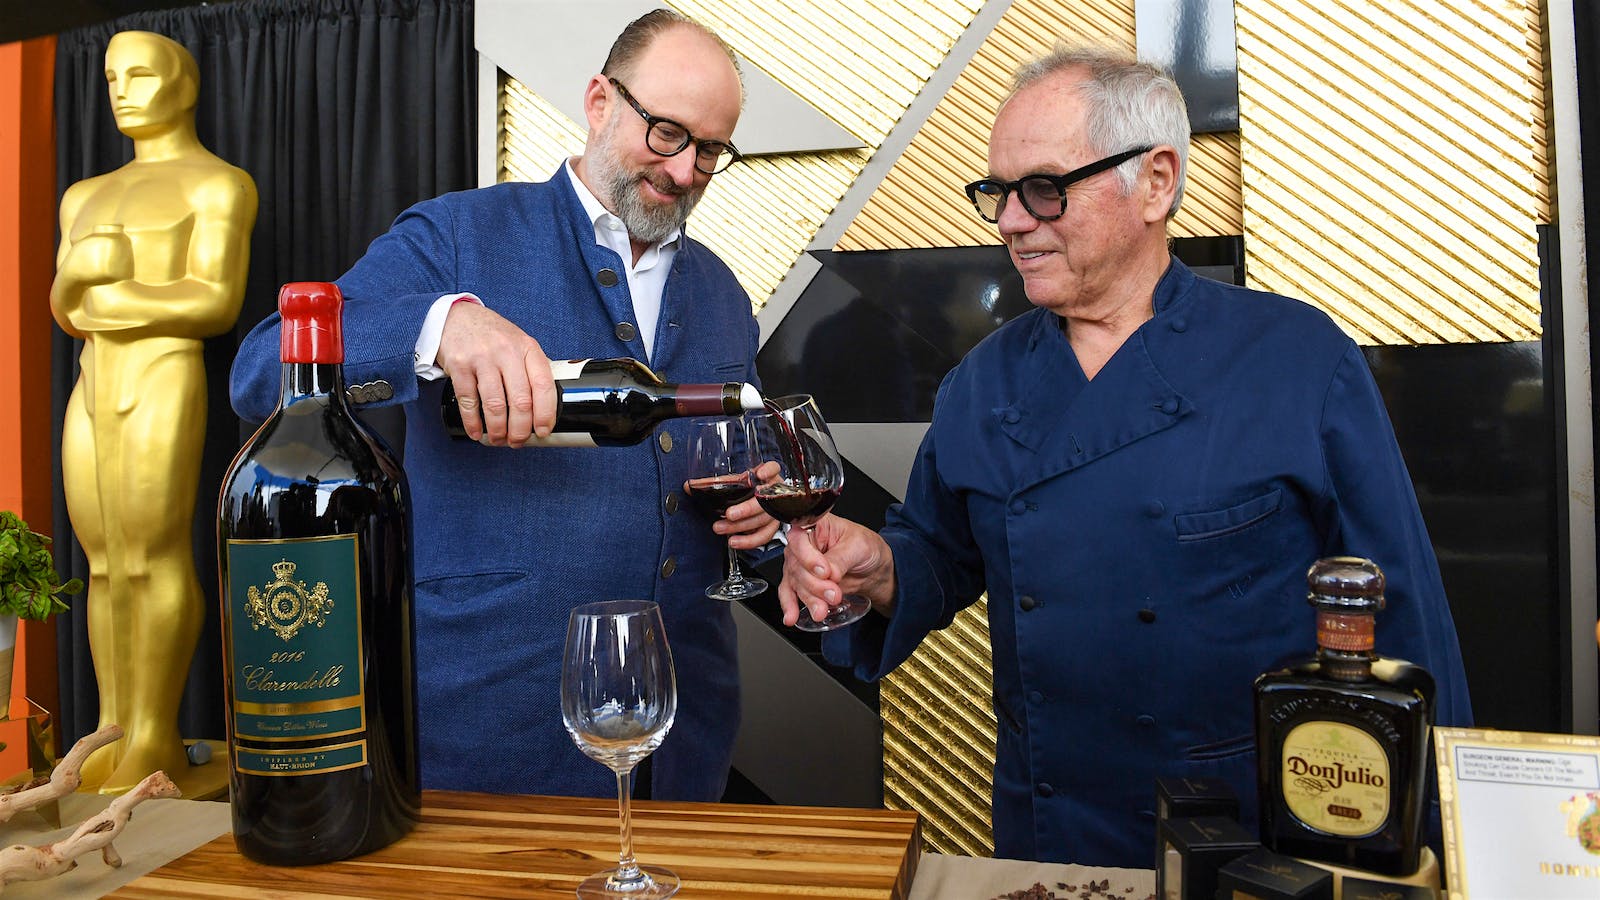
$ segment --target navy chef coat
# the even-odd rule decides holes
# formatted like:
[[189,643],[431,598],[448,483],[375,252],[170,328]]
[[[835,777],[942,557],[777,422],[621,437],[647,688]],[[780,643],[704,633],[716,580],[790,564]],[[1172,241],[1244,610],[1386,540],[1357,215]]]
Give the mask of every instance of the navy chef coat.
[[1425,665],[1438,681],[1437,723],[1470,725],[1469,700],[1453,621],[1413,489],[1374,380],[1359,348],[1321,312],[1299,301],[1201,279],[1174,258],[1153,294],[1154,316],[1130,336],[1092,381],[1086,379],[1054,313],[1037,308],[1009,322],[974,348],[943,382],[903,503],[892,508],[883,535],[893,551],[897,580],[896,610],[890,621],[874,615],[825,642],[830,657],[869,679],[883,676],[987,589],[998,727],[993,802],[995,856],[1148,869],[1154,854],[1154,780],[1173,775],[1222,777],[1239,792],[1246,825],[1254,826],[1256,804],[1251,683],[1261,671],[1315,650],[1315,614],[1306,601],[1305,571],[1319,557],[1349,553],[1374,559],[1387,575],[1387,609],[1377,617],[1378,652]]

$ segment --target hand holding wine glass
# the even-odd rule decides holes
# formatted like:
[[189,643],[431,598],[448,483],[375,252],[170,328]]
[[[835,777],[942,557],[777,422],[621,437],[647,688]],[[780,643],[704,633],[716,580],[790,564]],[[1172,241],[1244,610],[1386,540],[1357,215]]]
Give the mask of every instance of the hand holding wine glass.
[[582,882],[576,891],[579,898],[628,898],[632,900],[663,900],[676,894],[680,879],[664,867],[638,865],[633,855],[630,806],[632,769],[659,746],[674,722],[677,703],[674,668],[657,604],[647,601],[620,600],[581,605],[571,610],[564,654],[561,689],[563,723],[575,743],[589,757],[613,769],[618,781],[621,845],[619,864]]
[[[807,394],[767,399],[767,414],[755,418],[753,431],[760,459],[778,464],[773,476],[758,483],[754,492],[761,506],[773,517],[805,532],[808,541],[817,521],[833,506],[842,491],[844,478],[843,461],[814,399]],[[871,606],[865,597],[845,595],[822,621],[803,613],[794,626],[807,631],[828,631],[850,624],[862,617]]]
[[[693,434],[689,454],[689,479],[685,485],[686,494],[702,512],[713,520],[724,517],[729,508],[754,496],[754,453],[745,418],[723,418],[703,421]],[[761,578],[744,576],[740,568],[736,552],[730,540],[728,547],[728,578],[706,588],[706,596],[717,600],[734,601],[758,595],[769,587]]]

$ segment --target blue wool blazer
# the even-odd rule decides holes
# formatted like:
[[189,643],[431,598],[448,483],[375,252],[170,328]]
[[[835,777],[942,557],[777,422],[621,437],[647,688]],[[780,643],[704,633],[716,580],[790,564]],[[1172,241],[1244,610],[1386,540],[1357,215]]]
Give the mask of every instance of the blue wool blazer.
[[898,591],[893,619],[872,616],[824,643],[829,656],[869,679],[883,676],[987,589],[998,729],[993,798],[995,856],[1148,869],[1153,854],[1155,781],[1160,776],[1222,777],[1240,794],[1244,821],[1253,827],[1257,811],[1252,686],[1258,673],[1316,650],[1314,611],[1307,604],[1306,570],[1318,557],[1349,553],[1374,559],[1387,574],[1387,609],[1377,616],[1378,651],[1425,665],[1437,680],[1437,722],[1471,724],[1467,686],[1452,616],[1412,486],[1376,385],[1360,349],[1321,312],[1295,300],[1201,279],[1174,258],[1154,293],[1154,312],[1091,381],[1086,379],[1054,313],[1036,308],[986,338],[945,378],[902,505],[892,508],[883,534],[894,552]]
[[[551,359],[645,357],[621,258],[601,246],[564,170],[544,184],[511,183],[441,196],[412,206],[338,282],[343,294],[347,384],[386,381],[405,412],[405,461],[415,512],[416,636],[422,771],[425,788],[614,796],[613,773],[580,754],[564,730],[559,707],[560,663],[570,607],[589,601],[632,598],[659,602],[676,667],[679,705],[675,726],[653,757],[652,784],[656,798],[715,801],[724,789],[739,717],[734,627],[728,605],[703,597],[703,587],[721,577],[726,545],[682,497],[690,421],[674,420],[646,443],[626,448],[513,450],[448,439],[440,419],[441,384],[414,375],[414,347],[428,309],[442,293],[471,292],[533,336]],[[705,247],[685,237],[666,284],[650,366],[668,382],[753,382],[758,333],[749,298],[727,266]],[[262,420],[272,412],[279,394],[279,317],[274,313],[252,330],[240,348],[230,380],[234,407],[245,419]]]

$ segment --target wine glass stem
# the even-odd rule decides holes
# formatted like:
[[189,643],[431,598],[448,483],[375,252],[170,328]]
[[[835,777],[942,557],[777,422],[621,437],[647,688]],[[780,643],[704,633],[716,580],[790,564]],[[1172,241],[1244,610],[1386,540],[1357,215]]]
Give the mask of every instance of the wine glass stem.
[[737,558],[737,551],[731,546],[731,535],[727,543],[727,548],[729,564],[729,573],[727,578],[727,582],[734,585],[741,584],[744,580]]
[[632,768],[625,770],[617,770],[619,800],[620,854],[615,880],[624,884],[639,880],[644,876],[637,864],[634,854],[631,826],[631,784]]

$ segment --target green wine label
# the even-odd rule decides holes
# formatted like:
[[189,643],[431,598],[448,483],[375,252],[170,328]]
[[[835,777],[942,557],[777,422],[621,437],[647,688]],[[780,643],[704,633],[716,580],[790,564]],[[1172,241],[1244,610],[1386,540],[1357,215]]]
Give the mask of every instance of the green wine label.
[[366,740],[349,741],[347,736],[366,731],[357,537],[353,534],[293,540],[230,540],[227,544],[228,579],[223,628],[227,639],[234,738],[256,743],[299,742],[291,751],[233,747],[239,771],[265,775],[301,775],[340,770],[366,764]]
[[1361,837],[1381,831],[1390,816],[1390,771],[1388,758],[1381,744],[1369,732],[1343,723],[1312,720],[1296,726],[1285,737],[1281,750],[1283,799],[1291,812],[1306,825],[1329,834],[1350,837]]

